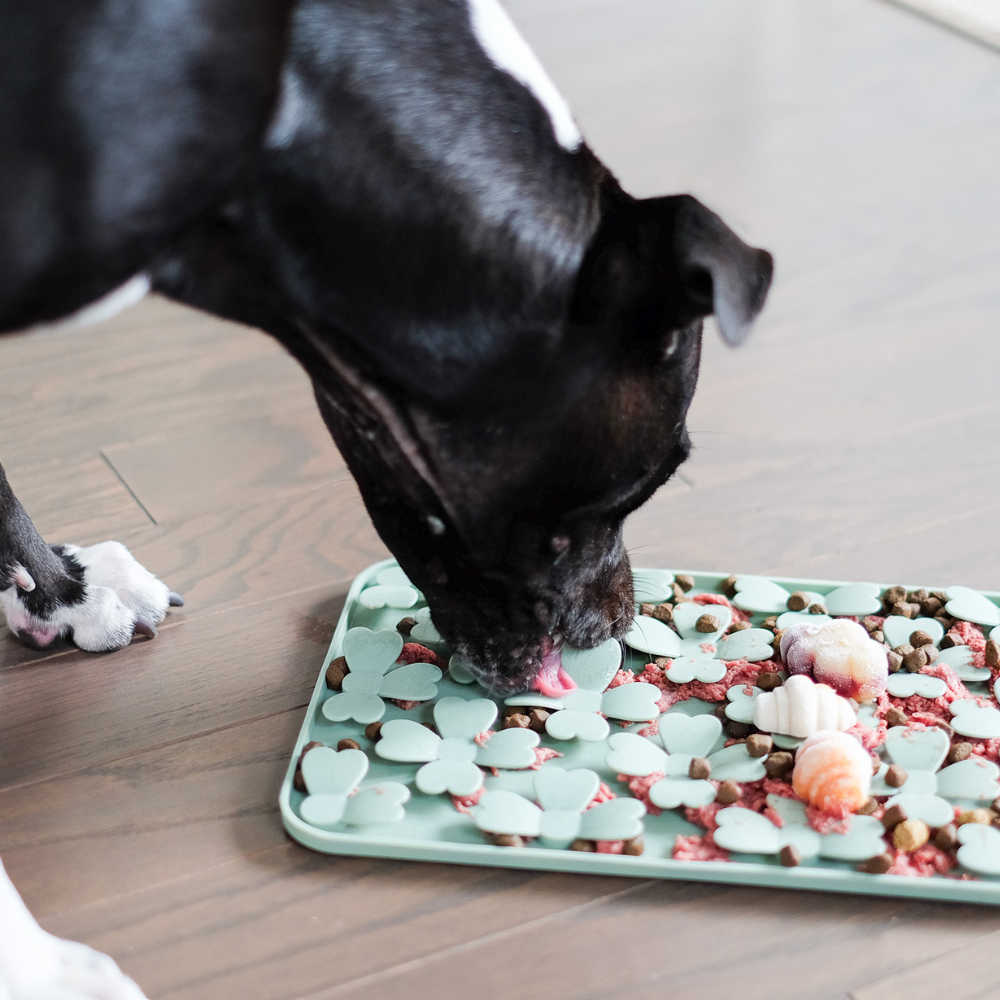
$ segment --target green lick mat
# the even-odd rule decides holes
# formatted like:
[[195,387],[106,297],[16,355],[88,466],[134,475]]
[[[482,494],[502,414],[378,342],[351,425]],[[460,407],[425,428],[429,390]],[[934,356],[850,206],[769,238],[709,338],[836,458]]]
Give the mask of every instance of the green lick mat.
[[[684,805],[704,804],[704,783],[687,776],[691,756],[712,761],[712,777],[746,783],[762,778],[762,763],[740,744],[725,749],[716,704],[693,697],[675,704],[659,718],[657,736],[648,731],[651,712],[644,683],[607,687],[619,666],[639,674],[665,644],[680,676],[711,683],[727,660],[764,660],[758,626],[768,615],[784,613],[788,594],[801,591],[823,600],[832,615],[877,614],[883,585],[742,576],[734,603],[748,613],[755,628],[731,634],[740,644],[709,634],[719,650],[676,619],[677,630],[657,631],[661,623],[644,615],[622,648],[617,642],[587,653],[569,651],[563,659],[579,688],[563,703],[529,695],[514,704],[546,706],[551,713],[542,733],[501,728],[505,700],[490,698],[440,640],[421,596],[390,559],[367,568],[354,580],[321,670],[280,792],[282,818],[290,836],[309,848],[327,853],[560,871],[628,875],[1000,904],[1000,828],[960,829],[959,864],[946,875],[918,876],[858,872],[858,858],[874,852],[871,839],[881,837],[881,824],[871,817],[852,817],[847,829],[822,837],[807,826],[801,804],[788,800],[763,814],[730,807],[719,836],[729,850],[730,861],[674,860],[675,840],[706,832],[686,819]],[[877,752],[887,761],[873,781],[872,795],[883,798],[909,792],[910,815],[927,809],[928,824],[941,811],[989,805],[996,797],[999,768],[988,762],[950,772],[943,759],[951,741],[946,730],[932,727],[910,741],[897,726]],[[973,667],[965,647],[939,654],[962,677],[970,697],[952,709],[956,731],[974,740],[1000,733],[1000,716],[987,671]],[[948,588],[948,614],[1000,633],[1000,594]],[[667,775],[651,799],[667,803],[658,816],[646,812],[620,776],[624,761],[631,774]],[[674,570],[634,570],[637,601],[669,601]],[[313,740],[333,749],[345,737],[357,741],[360,751],[309,750],[304,777],[311,795],[296,789],[296,771],[303,748]],[[606,853],[568,848],[577,838],[642,844],[642,854]],[[438,664],[395,665],[402,642],[418,642],[434,651]],[[720,594],[728,574],[689,572],[695,583],[687,595]],[[728,690],[729,719],[749,718],[752,705],[746,686]],[[327,685],[326,668],[346,651],[350,669],[340,691]],[[907,767],[907,786],[888,788],[881,776],[892,761]],[[905,693],[934,679],[906,673],[890,675]],[[783,868],[778,853],[788,843],[801,850],[801,864]],[[493,834],[522,835],[528,846],[495,846]],[[374,719],[382,722],[381,754],[364,730]],[[418,619],[409,639],[402,639],[395,627],[404,616]],[[526,768],[537,747],[561,754]],[[613,805],[593,798],[599,782],[614,793]],[[775,749],[794,750],[798,740],[777,736]],[[871,710],[861,708],[858,721],[875,728]],[[451,797],[455,791],[468,796],[460,810]],[[730,611],[721,608],[719,625],[728,624]]]

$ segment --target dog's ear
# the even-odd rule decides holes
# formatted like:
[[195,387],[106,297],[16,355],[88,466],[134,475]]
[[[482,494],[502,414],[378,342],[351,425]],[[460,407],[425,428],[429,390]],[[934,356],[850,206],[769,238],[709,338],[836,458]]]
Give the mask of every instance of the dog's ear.
[[673,252],[678,274],[690,303],[704,315],[714,313],[723,338],[730,346],[737,346],[747,337],[751,324],[763,307],[773,277],[773,257],[766,251],[748,246],[726,226],[720,218],[691,196],[680,196],[672,199],[655,199],[674,203]]

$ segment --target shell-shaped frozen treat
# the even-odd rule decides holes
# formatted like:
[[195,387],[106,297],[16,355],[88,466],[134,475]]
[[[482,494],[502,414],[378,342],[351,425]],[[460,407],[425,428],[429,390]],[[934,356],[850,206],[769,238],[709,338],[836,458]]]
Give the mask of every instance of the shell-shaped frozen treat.
[[793,789],[802,800],[830,814],[842,817],[857,810],[868,800],[870,790],[872,769],[871,758],[857,739],[847,733],[831,731],[820,731],[807,738],[797,750],[792,777]]
[[789,673],[793,675],[805,674],[830,687],[839,694],[862,703],[873,701],[885,690],[888,677],[888,664],[885,647],[871,638],[860,624],[845,618],[815,623],[802,623],[790,626],[783,634],[780,645],[780,655]]
[[794,675],[778,688],[756,696],[753,707],[753,724],[762,731],[803,738],[824,730],[841,731],[849,729],[857,723],[857,716],[854,705],[825,684],[817,684],[806,675]]

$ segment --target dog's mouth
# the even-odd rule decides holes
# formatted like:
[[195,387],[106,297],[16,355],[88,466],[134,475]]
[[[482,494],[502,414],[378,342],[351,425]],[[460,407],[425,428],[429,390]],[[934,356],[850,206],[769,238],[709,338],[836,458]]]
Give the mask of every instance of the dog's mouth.
[[559,633],[552,637],[548,637],[548,643],[543,643],[543,649],[548,649],[543,654],[542,661],[537,674],[531,686],[535,690],[547,697],[559,698],[578,686],[566,672],[562,664],[562,649],[563,639]]

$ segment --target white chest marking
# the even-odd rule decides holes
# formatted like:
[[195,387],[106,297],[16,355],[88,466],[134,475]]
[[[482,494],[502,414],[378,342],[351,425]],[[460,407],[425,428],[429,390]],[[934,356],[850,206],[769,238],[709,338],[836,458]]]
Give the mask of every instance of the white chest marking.
[[483,49],[497,67],[507,72],[530,90],[546,110],[551,120],[557,141],[567,150],[575,150],[581,143],[582,137],[565,100],[505,11],[497,0],[468,0],[473,31]]

